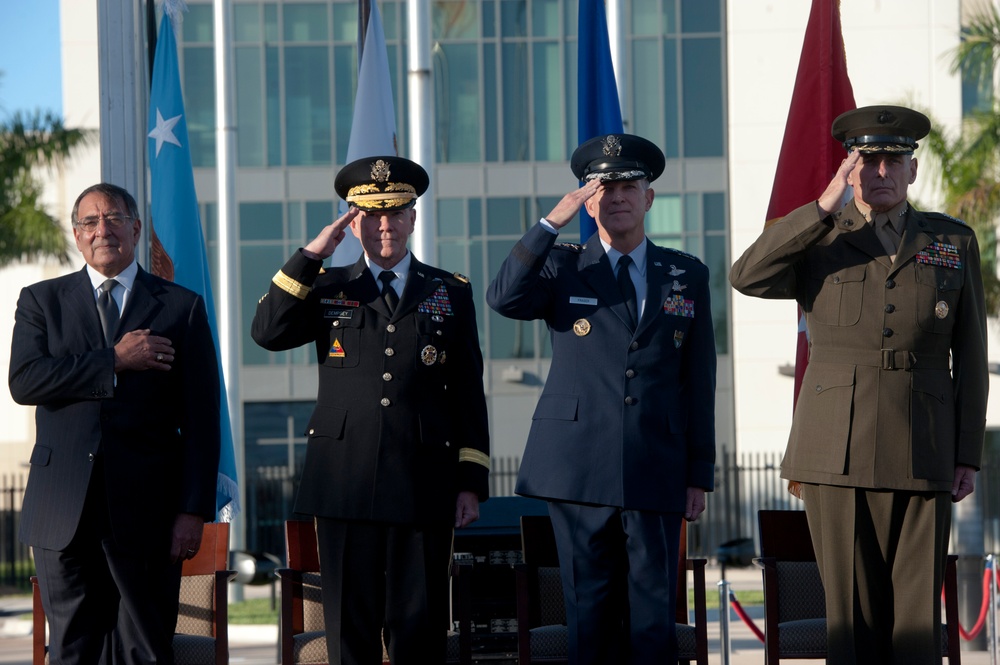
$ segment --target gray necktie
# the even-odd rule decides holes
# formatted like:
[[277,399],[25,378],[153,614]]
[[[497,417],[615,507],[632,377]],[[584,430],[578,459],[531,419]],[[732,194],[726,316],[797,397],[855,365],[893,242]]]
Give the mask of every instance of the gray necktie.
[[382,283],[381,294],[387,305],[391,314],[399,303],[399,297],[395,290],[391,285],[396,276],[394,272],[389,270],[379,273],[379,279]]
[[98,288],[99,294],[97,300],[97,307],[107,346],[113,348],[115,334],[118,326],[120,314],[118,306],[112,295],[112,291],[119,283],[113,279],[108,279]]
[[633,261],[628,255],[622,255],[617,262],[618,269],[617,282],[628,310],[629,315],[631,319],[630,324],[634,331],[638,319],[637,312],[637,297],[634,283],[629,273],[629,267]]

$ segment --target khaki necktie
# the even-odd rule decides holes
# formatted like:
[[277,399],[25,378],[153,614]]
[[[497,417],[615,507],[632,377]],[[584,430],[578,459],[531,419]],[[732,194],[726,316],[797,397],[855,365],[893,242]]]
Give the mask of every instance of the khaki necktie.
[[894,260],[901,238],[891,221],[889,215],[882,213],[877,213],[874,217],[874,223],[876,234],[891,260]]

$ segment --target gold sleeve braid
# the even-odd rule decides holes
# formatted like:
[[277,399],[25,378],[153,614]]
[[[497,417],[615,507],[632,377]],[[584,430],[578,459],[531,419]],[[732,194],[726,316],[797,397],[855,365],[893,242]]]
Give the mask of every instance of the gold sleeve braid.
[[478,464],[485,467],[488,471],[490,468],[490,459],[488,455],[474,448],[462,448],[459,452],[459,462],[470,462]]
[[289,277],[280,270],[279,270],[271,281],[279,288],[299,299],[304,300],[311,291],[311,287],[305,285]]

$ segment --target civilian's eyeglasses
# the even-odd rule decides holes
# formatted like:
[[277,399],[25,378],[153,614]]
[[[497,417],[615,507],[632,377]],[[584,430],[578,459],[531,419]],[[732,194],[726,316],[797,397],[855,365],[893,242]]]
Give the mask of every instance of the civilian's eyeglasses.
[[101,219],[103,219],[108,227],[112,229],[117,229],[121,228],[127,223],[133,220],[133,218],[117,214],[112,214],[108,215],[96,216],[82,218],[78,220],[75,226],[86,233],[91,233],[95,232]]

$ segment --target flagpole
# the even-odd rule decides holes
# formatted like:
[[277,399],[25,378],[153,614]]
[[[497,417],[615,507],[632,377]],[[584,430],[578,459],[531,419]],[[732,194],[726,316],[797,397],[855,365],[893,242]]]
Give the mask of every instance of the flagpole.
[[[214,16],[217,180],[218,184],[218,236],[220,297],[218,304],[218,318],[220,351],[227,394],[227,403],[232,431],[237,470],[244,470],[244,450],[239,376],[240,372],[239,344],[240,332],[234,305],[238,300],[238,284],[237,237],[235,225],[235,194],[234,173],[235,151],[235,126],[231,93],[231,0],[214,0]],[[231,534],[231,548],[245,550],[246,540],[245,513],[241,512],[234,519]],[[234,584],[233,590],[239,594],[243,587]],[[240,505],[245,505],[245,497],[240,497]],[[239,489],[245,493],[245,485]]]
[[410,158],[424,167],[431,179],[429,193],[417,205],[419,213],[411,243],[411,249],[418,259],[429,264],[436,264],[436,245],[435,241],[436,215],[435,176],[434,163],[433,102],[431,70],[430,21],[430,9],[428,0],[411,0],[408,4],[408,59],[410,68],[408,72],[409,109]]

